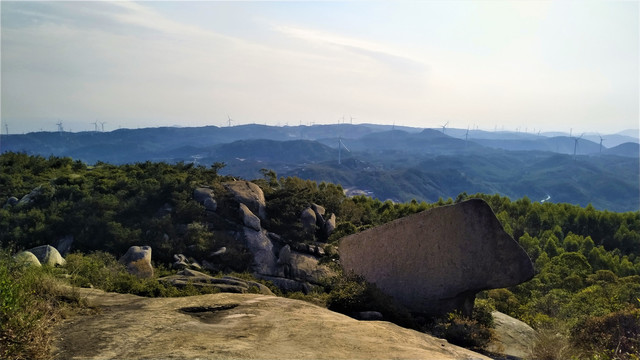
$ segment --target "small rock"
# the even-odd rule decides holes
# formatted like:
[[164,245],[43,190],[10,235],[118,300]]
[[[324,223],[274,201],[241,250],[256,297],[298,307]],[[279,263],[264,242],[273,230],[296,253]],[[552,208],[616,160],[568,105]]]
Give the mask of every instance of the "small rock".
[[312,202],[311,207],[315,213],[321,216],[324,216],[326,212],[325,208],[322,206],[315,204],[314,205]]
[[217,202],[213,199],[209,198],[205,200],[203,204],[206,210],[214,212],[217,210]]
[[11,197],[9,197],[6,203],[6,206],[13,206],[17,205],[19,201],[20,200],[13,196]]
[[317,221],[316,215],[312,209],[310,208],[306,208],[306,209],[302,211],[300,218],[303,228],[308,232],[313,232],[316,225],[316,221]]
[[261,229],[260,219],[255,215],[254,215],[248,207],[244,204],[240,203],[239,206],[244,225],[257,231],[260,231]]
[[128,250],[118,261],[122,263],[127,267],[128,272],[140,278],[149,278],[153,277],[153,268],[151,264],[151,254],[152,250],[150,246],[131,246]]
[[363,312],[358,312],[354,314],[353,314],[356,319],[364,321],[381,321],[383,320],[383,316],[380,312],[374,311],[361,311]]
[[331,235],[335,229],[336,227],[336,218],[335,214],[332,213],[326,221],[325,224],[324,230],[327,237]]
[[209,256],[218,256],[223,254],[226,253],[227,249],[226,247],[222,247],[216,251],[210,254],[212,255]]
[[14,256],[14,258],[20,265],[28,267],[33,266],[40,267],[41,265],[40,261],[38,259],[34,254],[29,251],[22,251]]

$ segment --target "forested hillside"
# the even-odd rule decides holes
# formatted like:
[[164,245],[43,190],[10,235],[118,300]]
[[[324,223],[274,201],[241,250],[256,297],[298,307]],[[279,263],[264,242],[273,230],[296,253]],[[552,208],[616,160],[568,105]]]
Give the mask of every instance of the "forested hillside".
[[[441,199],[433,203],[413,201],[405,203],[384,202],[364,196],[347,197],[340,185],[315,182],[294,177],[279,178],[275,172],[263,169],[263,178],[254,180],[264,191],[269,219],[264,228],[287,237],[303,241],[325,240],[332,245],[343,236],[417,212],[471,198],[481,198],[488,202],[507,232],[517,240],[535,263],[536,275],[532,280],[513,288],[486,291],[482,296],[488,304],[541,330],[552,329],[549,341],[557,341],[560,346],[574,346],[585,357],[638,359],[639,353],[640,317],[640,212],[599,211],[592,206],[581,207],[564,203],[539,202],[524,198],[514,200],[498,195],[461,193],[456,199]],[[223,237],[208,233],[204,227],[204,207],[192,199],[193,188],[203,185],[222,190],[221,183],[232,178],[218,174],[225,164],[217,163],[208,167],[186,163],[173,164],[150,162],[122,165],[100,163],[90,166],[70,158],[31,156],[18,153],[5,153],[0,156],[0,200],[7,203],[0,211],[0,246],[13,252],[44,244],[52,244],[66,236],[74,237],[73,250],[85,253],[101,250],[120,256],[132,245],[152,245],[157,263],[168,263],[172,254],[191,251],[208,251],[229,241]],[[336,231],[327,239],[306,238],[299,223],[300,213],[311,203],[320,204],[338,217]]]
[[590,136],[578,139],[560,134],[542,134],[454,129],[441,130],[359,124],[347,124],[279,127],[255,125],[222,127],[122,129],[110,132],[40,132],[21,135],[0,135],[1,152],[22,152],[32,155],[70,157],[91,165],[101,162],[118,165],[149,161],[210,166],[222,162],[226,164],[220,174],[251,179],[260,177],[260,168],[271,169],[286,177],[293,176],[318,182],[339,183],[352,194],[361,193],[382,200],[390,199],[395,202],[420,201],[435,202],[440,197],[456,197],[460,192],[498,194],[514,199],[525,197],[538,201],[544,199],[557,203],[569,203],[585,207],[590,203],[598,210],[633,211],[640,209],[640,176],[638,164],[638,139],[621,135],[607,135],[603,147]]

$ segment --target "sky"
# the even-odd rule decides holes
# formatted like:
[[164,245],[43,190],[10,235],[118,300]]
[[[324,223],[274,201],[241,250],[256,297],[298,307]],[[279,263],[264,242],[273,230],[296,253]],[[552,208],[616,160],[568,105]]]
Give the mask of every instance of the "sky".
[[227,126],[253,123],[286,126],[337,123],[341,122],[391,124],[424,128],[448,127],[493,130],[598,132],[608,134],[639,127],[639,1],[441,1],[245,2],[75,1],[1,2],[1,132],[57,131],[59,121],[66,131],[91,131],[97,125],[105,130],[159,126]]

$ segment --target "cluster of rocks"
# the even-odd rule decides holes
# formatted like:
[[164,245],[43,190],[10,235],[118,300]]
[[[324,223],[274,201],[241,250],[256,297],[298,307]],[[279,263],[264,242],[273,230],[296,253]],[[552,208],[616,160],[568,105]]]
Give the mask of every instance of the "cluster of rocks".
[[175,275],[159,278],[159,281],[169,283],[179,288],[182,288],[188,285],[198,287],[211,288],[216,289],[222,292],[237,293],[246,293],[250,292],[268,295],[274,295],[269,288],[262,284],[253,281],[249,281],[235,277],[229,276],[225,276],[221,278],[216,278],[201,272],[189,269],[182,269]]
[[43,187],[39,186],[35,188],[30,192],[31,193],[25,195],[20,199],[19,199],[14,196],[9,197],[7,201],[4,206],[5,209],[12,206],[17,206],[27,204],[33,202],[36,197],[42,193],[42,188]]
[[329,237],[332,234],[336,227],[336,217],[334,213],[326,214],[326,209],[318,204],[311,204],[310,206],[303,210],[300,217],[304,230],[309,233],[315,233],[315,231],[319,229],[325,237]]
[[[231,205],[237,207],[237,230],[233,234],[235,239],[248,249],[253,259],[251,267],[253,275],[259,278],[271,281],[285,291],[308,291],[321,283],[323,279],[335,274],[329,267],[319,264],[319,258],[326,254],[322,243],[306,244],[286,241],[279,235],[268,231],[261,225],[267,220],[265,196],[259,186],[247,181],[234,181],[223,184],[227,194],[232,200]],[[214,263],[218,257],[226,253],[227,249],[222,247],[205,259],[194,259],[181,254],[175,254],[172,268],[182,270],[176,275],[160,279],[178,286],[189,283],[199,286],[216,287],[222,291],[243,292],[256,285],[264,293],[263,287],[256,284],[238,285],[242,280],[228,277],[221,280],[208,276],[198,271],[203,269],[217,272],[218,268]],[[151,248],[147,246],[132,246],[120,260],[130,272],[140,277],[153,277],[153,269],[151,265]],[[313,213],[313,226],[323,230],[327,237],[335,228],[335,214],[330,214],[325,221],[326,210],[321,206],[313,203],[308,209]],[[215,214],[219,210],[215,192],[209,187],[197,187],[193,193],[193,198],[205,207],[206,213]],[[225,219],[233,223],[234,219]]]

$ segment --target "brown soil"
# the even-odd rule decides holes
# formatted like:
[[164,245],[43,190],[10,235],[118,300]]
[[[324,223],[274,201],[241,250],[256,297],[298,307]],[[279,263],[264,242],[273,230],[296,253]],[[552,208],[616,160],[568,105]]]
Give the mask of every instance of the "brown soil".
[[490,359],[484,356],[450,344],[443,340],[382,321],[362,322],[302,301],[264,295],[227,293],[178,298],[146,298],[130,295],[107,293],[98,290],[80,289],[82,295],[91,306],[98,307],[98,312],[70,317],[54,329],[54,358],[59,359],[357,359],[389,359],[394,358],[427,359]]

